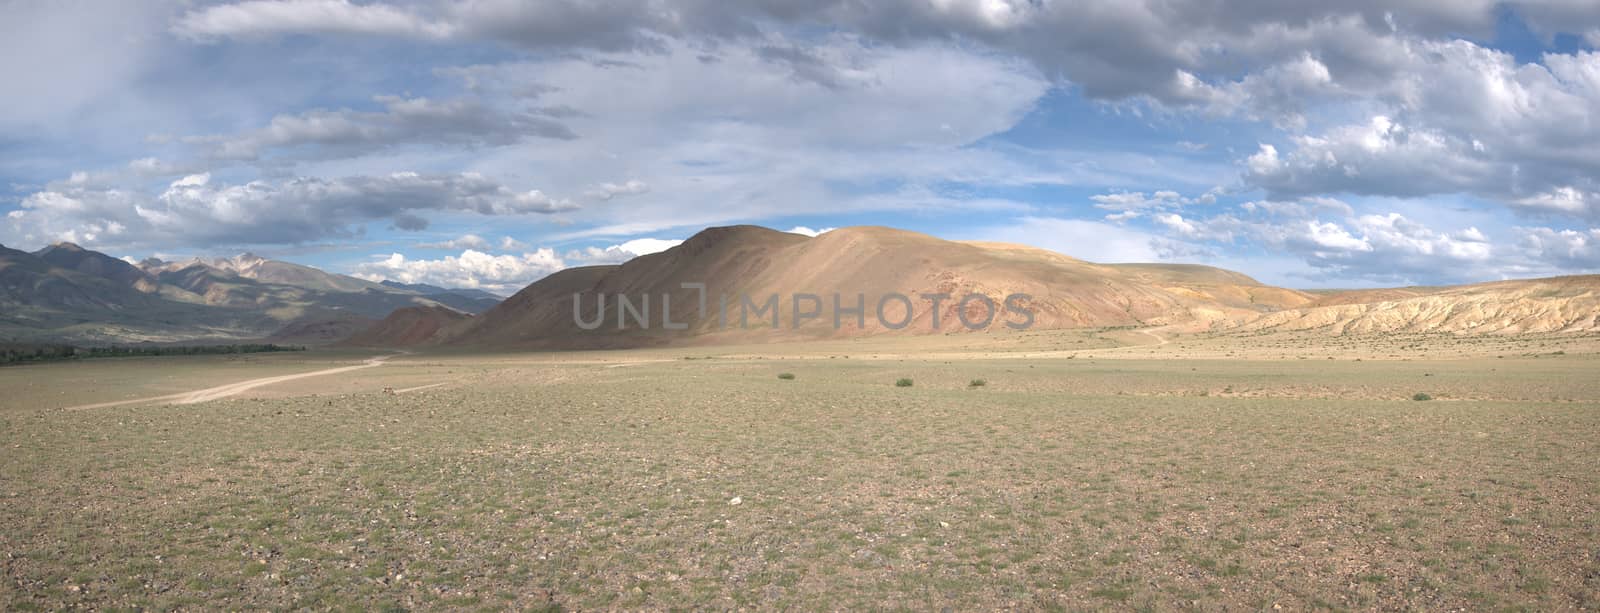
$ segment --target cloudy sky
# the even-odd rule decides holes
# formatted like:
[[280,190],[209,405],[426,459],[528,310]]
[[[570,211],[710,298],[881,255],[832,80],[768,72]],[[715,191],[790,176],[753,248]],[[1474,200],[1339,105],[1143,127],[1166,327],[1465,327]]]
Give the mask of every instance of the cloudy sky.
[[30,250],[60,239],[133,258],[257,253],[346,273],[508,292],[562,267],[614,261],[664,248],[708,225],[751,223],[805,232],[859,224],[893,225],[949,238],[1021,241],[1091,260],[1207,262],[1295,288],[1430,284],[1600,271],[1600,7],[1592,0],[1357,0],[1337,3],[1272,0],[485,0],[441,1],[254,0],[239,2],[0,0],[0,243]]

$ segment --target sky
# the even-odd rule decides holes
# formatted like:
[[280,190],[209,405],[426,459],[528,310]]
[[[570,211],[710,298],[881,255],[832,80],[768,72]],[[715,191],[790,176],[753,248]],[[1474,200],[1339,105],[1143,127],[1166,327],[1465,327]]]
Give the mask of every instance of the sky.
[[1592,0],[1355,0],[1339,3],[1273,0],[526,0],[260,0],[212,2],[0,0],[0,244],[29,250],[63,240],[131,259],[258,254],[354,275],[510,293],[560,268],[616,262],[668,248],[708,225],[752,224],[809,234],[850,225],[890,225],[950,239],[1019,241],[1096,262],[1199,262],[1240,271],[1270,284],[1303,288],[1435,285],[1600,271],[1600,5]]

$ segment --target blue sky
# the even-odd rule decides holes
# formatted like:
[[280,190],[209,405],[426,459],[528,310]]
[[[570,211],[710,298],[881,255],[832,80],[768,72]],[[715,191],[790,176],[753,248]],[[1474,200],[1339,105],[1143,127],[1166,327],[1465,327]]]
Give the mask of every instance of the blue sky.
[[511,292],[561,267],[614,262],[669,246],[706,226],[745,223],[805,231],[864,224],[892,225],[946,238],[1026,242],[1089,260],[1207,262],[1295,288],[1438,284],[1600,271],[1600,6],[1581,0],[1371,0],[1334,6],[1283,2],[926,0],[756,2],[572,0],[132,2],[0,2],[0,102],[0,243],[30,250],[61,239],[135,259],[256,253],[362,276]]

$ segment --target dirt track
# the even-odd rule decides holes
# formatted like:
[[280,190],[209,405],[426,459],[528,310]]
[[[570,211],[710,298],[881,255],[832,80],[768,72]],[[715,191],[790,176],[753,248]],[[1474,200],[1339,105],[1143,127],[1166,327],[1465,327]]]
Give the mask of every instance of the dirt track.
[[387,354],[369,358],[359,365],[346,366],[301,373],[261,378],[204,389],[161,396],[67,407],[68,410],[81,410],[105,408],[135,404],[165,403],[178,404],[191,404],[216,400],[232,396],[254,388],[305,378],[336,374],[381,366],[396,354]]

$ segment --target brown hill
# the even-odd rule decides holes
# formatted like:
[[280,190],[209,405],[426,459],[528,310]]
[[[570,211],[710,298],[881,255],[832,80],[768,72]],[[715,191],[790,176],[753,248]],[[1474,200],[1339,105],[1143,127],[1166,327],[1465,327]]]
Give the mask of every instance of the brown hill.
[[439,340],[441,331],[472,319],[471,315],[441,306],[417,306],[401,308],[371,326],[352,335],[338,344],[346,346],[385,347],[407,347],[431,344]]
[[[685,342],[757,341],[902,333],[922,334],[970,331],[958,318],[962,314],[980,330],[1003,329],[1007,322],[1020,323],[1022,317],[1006,311],[1005,298],[1014,293],[1032,297],[1015,305],[1033,310],[1035,328],[1192,324],[1249,319],[1264,313],[1309,304],[1313,297],[1301,292],[1266,286],[1242,274],[1204,266],[1093,264],[1044,250],[1008,244],[952,242],[917,233],[881,227],[843,228],[812,238],[751,226],[709,228],[674,248],[618,265],[567,270],[535,283],[450,336],[447,344],[470,346],[616,347]],[[912,299],[910,323],[896,330],[877,318],[877,305],[893,292]],[[745,313],[744,296],[760,308],[770,296],[778,296],[778,327],[772,329],[770,313]],[[579,295],[585,319],[601,314],[599,330],[582,330],[573,319],[573,294]],[[648,329],[618,307],[618,295],[626,296],[639,311],[648,296]],[[904,302],[886,299],[885,320],[893,324],[905,319]],[[663,330],[661,304],[670,303],[672,321],[686,323],[687,330]],[[991,319],[982,301],[969,301],[963,314],[959,301],[972,293],[988,298],[997,311]],[[834,328],[835,294],[842,310],[864,305],[864,316],[840,312],[840,328]],[[796,311],[812,312],[813,302],[796,294],[817,295],[816,316],[796,324]],[[699,312],[701,291],[681,287],[685,283],[705,283],[706,313]],[[950,294],[936,310],[922,294]],[[740,328],[741,315],[747,315],[751,329]],[[720,305],[727,300],[726,319]],[[604,295],[604,310],[596,309]]]
[[1464,335],[1600,331],[1600,274],[1496,282],[1441,288],[1409,288],[1402,290],[1374,290],[1337,294],[1306,307],[1267,314],[1235,326],[1239,331],[1319,331],[1330,335],[1405,332],[1446,332]]

